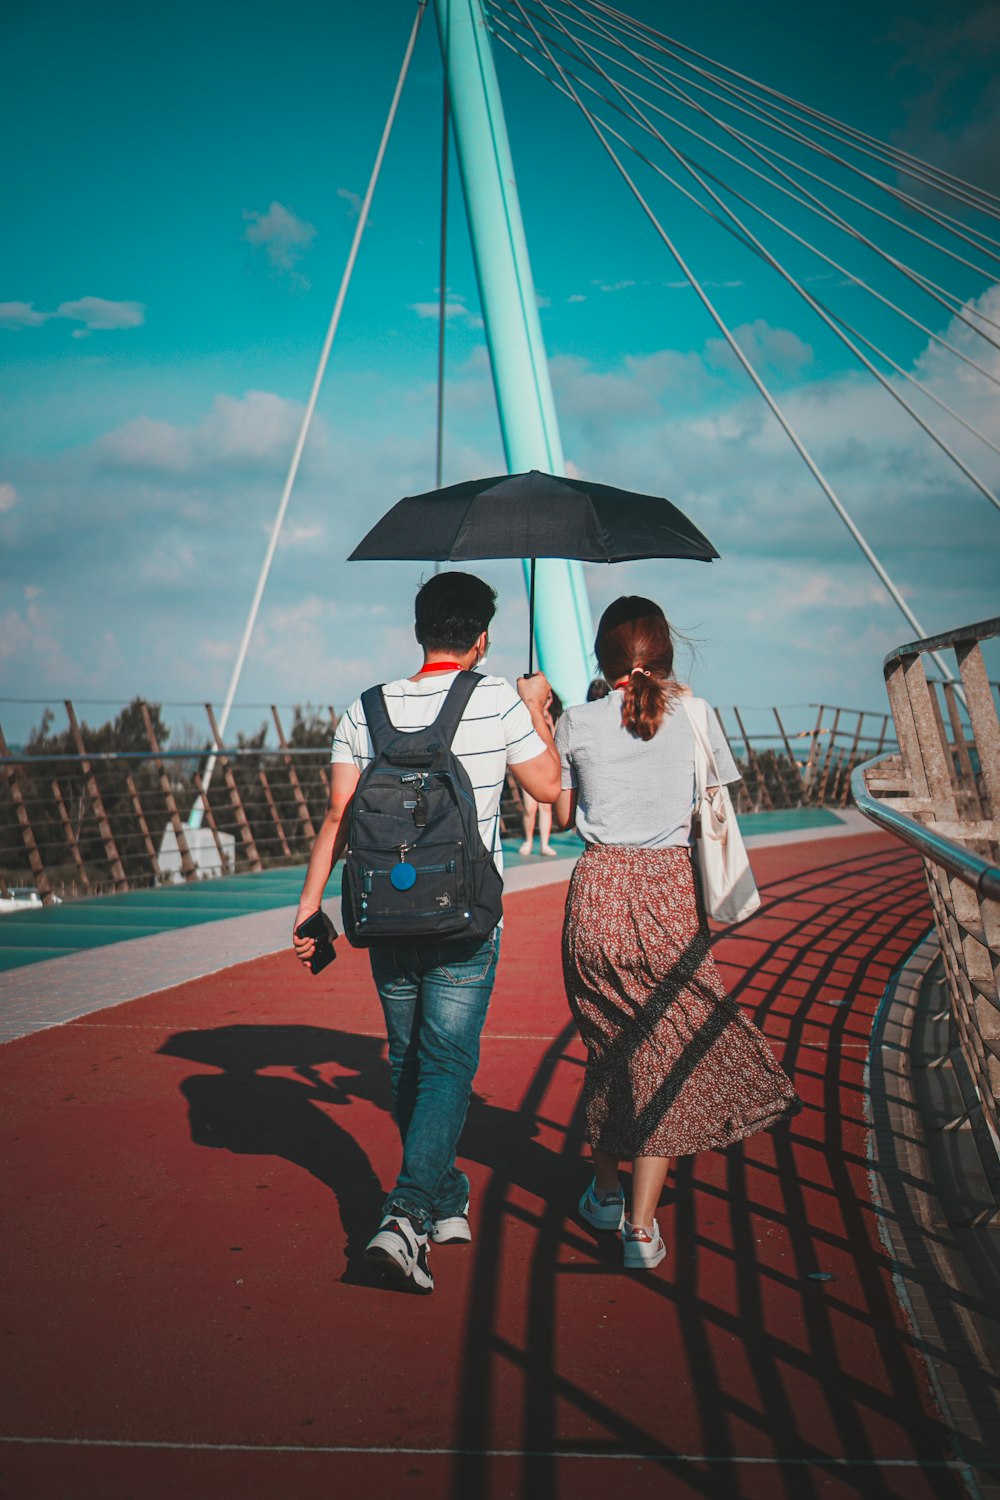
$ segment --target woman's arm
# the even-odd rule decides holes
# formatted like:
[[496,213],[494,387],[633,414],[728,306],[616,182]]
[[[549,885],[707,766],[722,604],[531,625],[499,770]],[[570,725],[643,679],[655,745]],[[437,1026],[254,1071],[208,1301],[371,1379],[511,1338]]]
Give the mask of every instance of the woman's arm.
[[555,824],[562,830],[568,829],[575,824],[577,804],[577,788],[567,788],[561,790],[553,807],[553,816]]

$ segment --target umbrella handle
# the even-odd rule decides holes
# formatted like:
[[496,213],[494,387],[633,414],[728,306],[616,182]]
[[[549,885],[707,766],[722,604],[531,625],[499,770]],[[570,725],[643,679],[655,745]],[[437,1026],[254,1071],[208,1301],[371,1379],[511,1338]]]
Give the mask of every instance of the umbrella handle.
[[528,676],[532,675],[534,671],[534,625],[535,603],[535,578],[536,560],[533,556],[530,561],[529,606],[529,657]]

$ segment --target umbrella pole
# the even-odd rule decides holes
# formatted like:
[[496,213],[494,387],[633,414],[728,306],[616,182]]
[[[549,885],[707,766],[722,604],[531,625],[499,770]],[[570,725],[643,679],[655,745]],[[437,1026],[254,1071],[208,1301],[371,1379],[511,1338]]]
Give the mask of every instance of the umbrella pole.
[[529,613],[529,657],[528,676],[532,675],[534,668],[533,664],[534,642],[535,594],[535,583],[536,561],[533,556],[530,561]]

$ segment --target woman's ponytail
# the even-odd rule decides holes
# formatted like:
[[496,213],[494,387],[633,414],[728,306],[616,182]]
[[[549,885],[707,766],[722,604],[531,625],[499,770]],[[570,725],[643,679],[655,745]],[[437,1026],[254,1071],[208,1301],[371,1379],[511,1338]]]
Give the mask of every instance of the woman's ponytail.
[[667,700],[667,687],[664,681],[646,670],[641,672],[633,671],[624,685],[622,705],[622,724],[629,733],[642,740],[647,741],[653,738],[663,718]]
[[670,627],[660,607],[650,600],[636,596],[623,596],[607,608],[599,623],[595,650],[600,667],[609,683],[622,687],[622,724],[630,734],[646,742],[654,737],[668,709],[674,650]]

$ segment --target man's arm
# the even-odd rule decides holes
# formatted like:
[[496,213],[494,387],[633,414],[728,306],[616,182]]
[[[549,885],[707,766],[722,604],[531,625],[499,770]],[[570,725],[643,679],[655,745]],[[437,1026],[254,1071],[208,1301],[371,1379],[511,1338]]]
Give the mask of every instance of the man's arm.
[[[324,891],[333,867],[345,850],[348,833],[348,821],[345,815],[355,791],[361,773],[354,763],[336,762],[331,767],[330,802],[312,851],[294,925],[295,929],[320,908]],[[293,927],[293,944],[297,957],[307,965],[315,949],[315,939],[295,937]]]
[[510,768],[519,786],[539,802],[554,803],[559,794],[561,783],[561,763],[545,708],[551,693],[550,686],[542,672],[518,679],[517,690],[529,713],[533,728],[546,747],[544,752],[528,760],[513,764]]

